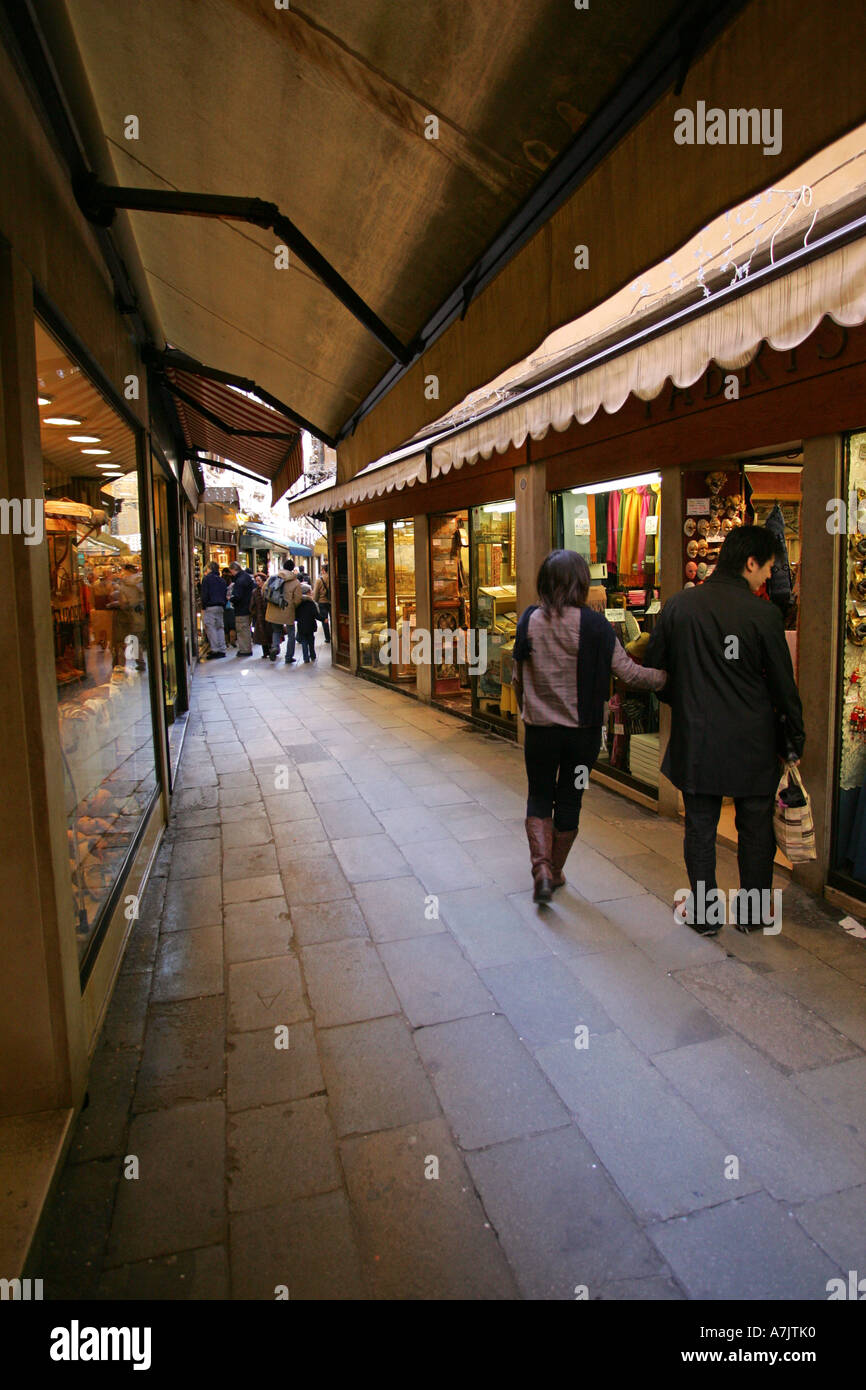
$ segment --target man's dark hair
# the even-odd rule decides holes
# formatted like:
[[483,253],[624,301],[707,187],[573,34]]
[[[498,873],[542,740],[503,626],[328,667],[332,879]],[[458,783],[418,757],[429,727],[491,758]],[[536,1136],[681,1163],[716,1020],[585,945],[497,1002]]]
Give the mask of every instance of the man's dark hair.
[[209,570],[211,573],[218,574],[220,573],[220,568],[218,562],[212,560],[209,564]]
[[764,526],[735,526],[729,533],[722,545],[718,557],[717,568],[720,573],[741,575],[750,557],[755,559],[759,566],[763,566],[770,560],[780,559],[782,555],[782,544],[774,533]]
[[547,614],[553,613],[561,614],[565,607],[585,607],[590,583],[590,574],[587,562],[582,555],[570,550],[555,550],[546,557],[539,570],[537,580],[537,592],[543,608]]
[[293,571],[295,567],[294,561],[291,556],[287,556],[284,561],[284,568],[289,571]]
[[241,567],[236,561],[230,563],[228,567],[230,571],[236,571],[241,572]]

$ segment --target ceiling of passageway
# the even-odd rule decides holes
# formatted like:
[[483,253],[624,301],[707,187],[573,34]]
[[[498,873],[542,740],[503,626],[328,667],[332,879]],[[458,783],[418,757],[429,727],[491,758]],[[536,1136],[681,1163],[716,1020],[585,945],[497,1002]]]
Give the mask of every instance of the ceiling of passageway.
[[[283,11],[267,0],[68,0],[67,6],[119,184],[262,198],[280,207],[404,343],[413,337],[535,186],[545,171],[679,7],[673,0],[610,0],[579,12],[569,0],[308,0]],[[275,267],[275,235],[245,224],[134,212],[129,215],[164,338],[201,361],[248,378],[333,435],[392,363],[386,352],[294,255],[287,270]],[[439,117],[439,139],[424,138],[429,115]],[[138,117],[139,138],[125,139],[124,120]]]

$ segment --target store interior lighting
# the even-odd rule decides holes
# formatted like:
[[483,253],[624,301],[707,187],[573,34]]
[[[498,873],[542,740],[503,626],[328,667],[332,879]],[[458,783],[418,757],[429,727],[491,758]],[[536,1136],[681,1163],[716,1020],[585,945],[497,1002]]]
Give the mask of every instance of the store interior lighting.
[[594,495],[608,492],[625,490],[643,485],[656,484],[661,483],[661,475],[656,472],[622,478],[603,483],[574,488],[570,491],[575,495]]
[[482,510],[486,513],[503,513],[514,512],[516,509],[516,502],[513,500],[503,502],[483,505]]
[[69,442],[85,444],[97,444],[101,443],[101,436],[80,434],[78,435],[71,435],[67,437]]
[[69,427],[81,426],[84,423],[82,419],[68,416],[53,416],[51,417],[43,417],[42,423],[46,425]]

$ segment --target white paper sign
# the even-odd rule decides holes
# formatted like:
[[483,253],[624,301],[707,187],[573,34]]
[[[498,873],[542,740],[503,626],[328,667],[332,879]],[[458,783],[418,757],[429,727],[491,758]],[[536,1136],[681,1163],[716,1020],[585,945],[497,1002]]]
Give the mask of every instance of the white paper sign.
[[658,534],[659,515],[649,515],[646,517],[645,530],[645,534],[648,536]]
[[654,615],[660,612],[661,607],[660,600],[654,600],[646,610],[646,616]]
[[686,505],[686,512],[691,515],[706,516],[710,514],[710,498],[692,498],[687,500]]
[[604,562],[590,564],[590,577],[595,580],[605,580],[607,577],[607,564]]
[[574,520],[574,536],[588,536],[590,533],[590,524],[588,516],[575,515]]
[[625,610],[621,608],[605,608],[605,616],[608,621],[612,623],[617,622],[623,622],[625,617]]
[[866,928],[854,918],[849,916],[840,920],[839,924],[849,935],[859,938],[866,938]]

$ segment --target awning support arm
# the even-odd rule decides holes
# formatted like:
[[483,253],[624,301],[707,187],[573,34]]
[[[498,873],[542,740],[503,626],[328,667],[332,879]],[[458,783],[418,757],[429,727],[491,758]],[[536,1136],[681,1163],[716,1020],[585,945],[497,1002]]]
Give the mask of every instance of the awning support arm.
[[274,231],[339,301],[376,339],[394,360],[405,366],[413,360],[415,350],[404,345],[326,259],[275,204],[256,198],[127,187],[112,187],[102,183],[92,174],[73,180],[73,188],[80,210],[95,225],[106,228],[112,224],[117,209],[207,217],[245,222]]

